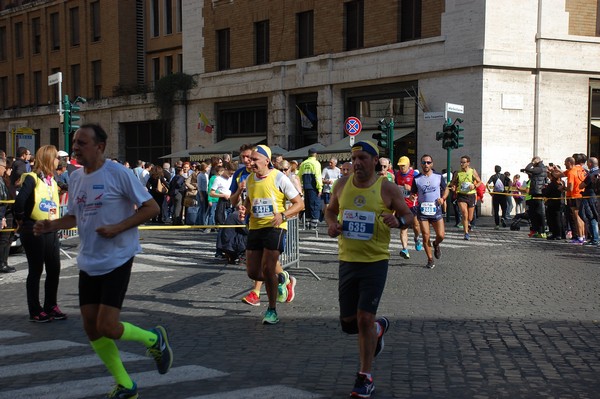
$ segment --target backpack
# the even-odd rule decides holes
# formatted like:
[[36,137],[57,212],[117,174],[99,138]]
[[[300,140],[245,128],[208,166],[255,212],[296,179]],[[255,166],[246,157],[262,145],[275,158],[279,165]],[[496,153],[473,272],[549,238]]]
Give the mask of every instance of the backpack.
[[493,191],[496,192],[504,192],[505,186],[503,180],[504,176],[502,176],[496,175],[496,179],[494,183],[494,186]]

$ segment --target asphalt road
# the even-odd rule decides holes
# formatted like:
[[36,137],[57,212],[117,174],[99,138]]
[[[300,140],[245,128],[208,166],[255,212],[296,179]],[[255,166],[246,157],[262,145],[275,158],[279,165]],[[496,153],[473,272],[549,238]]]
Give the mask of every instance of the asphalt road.
[[[411,249],[409,261],[398,257],[399,239],[394,236],[388,281],[379,313],[390,318],[391,326],[385,337],[385,348],[374,364],[375,398],[598,398],[600,390],[599,265],[600,249],[528,238],[525,231],[493,230],[490,219],[484,218],[467,243],[458,229],[449,226],[435,270],[425,269],[426,256]],[[251,286],[242,265],[227,265],[213,257],[215,234],[203,234],[195,230],[142,230],[143,253],[136,257],[133,275],[121,319],[148,328],[160,323],[168,328],[175,356],[173,370],[161,377],[138,343],[119,342],[126,366],[140,386],[140,398],[347,398],[358,366],[357,337],[343,334],[338,323],[336,241],[327,237],[323,227],[317,237],[314,232],[300,232],[301,266],[311,268],[322,280],[315,279],[306,269],[290,270],[298,280],[296,299],[291,303],[277,306],[281,322],[273,327],[260,324],[266,304],[254,308],[239,301]],[[19,272],[0,276],[0,398],[97,398],[109,390],[113,382],[88,345],[77,309],[77,271],[74,259],[63,258],[59,303],[70,319],[44,324],[28,323],[25,292],[26,262],[22,254],[9,258]],[[76,255],[77,238],[63,242],[67,254]]]

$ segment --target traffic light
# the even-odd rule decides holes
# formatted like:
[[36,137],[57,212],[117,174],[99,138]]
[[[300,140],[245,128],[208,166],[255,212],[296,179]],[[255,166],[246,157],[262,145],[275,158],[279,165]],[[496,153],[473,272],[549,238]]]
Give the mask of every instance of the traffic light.
[[465,145],[461,142],[464,138],[464,136],[460,133],[465,130],[464,129],[463,127],[457,124],[457,123],[461,123],[464,121],[460,118],[457,118],[452,126],[452,134],[451,143],[452,147],[451,148],[457,149],[464,146]]
[[449,117],[445,122],[441,131],[436,132],[436,141],[442,141],[442,148],[447,149],[452,148],[452,139],[453,125]]
[[377,122],[379,123],[377,128],[380,132],[381,133],[376,133],[372,135],[372,138],[377,140],[378,147],[379,146],[383,148],[386,149],[388,148],[388,135],[389,127],[384,118]]
[[79,105],[88,101],[84,98],[79,96],[73,102],[70,106],[70,132],[74,132],[80,128],[80,124],[74,124],[72,123],[81,120],[81,116],[77,114],[80,110],[81,106]]
[[65,137],[66,138],[67,138],[71,130],[71,104],[69,100],[69,96],[65,94],[63,104],[63,130]]
[[74,132],[81,127],[79,124],[74,124],[72,123],[81,120],[81,116],[77,113],[80,111],[80,105],[88,101],[84,98],[79,96],[71,103],[68,95],[65,95],[63,102],[63,114],[62,116],[63,130],[65,138],[65,150],[69,153],[70,134]]

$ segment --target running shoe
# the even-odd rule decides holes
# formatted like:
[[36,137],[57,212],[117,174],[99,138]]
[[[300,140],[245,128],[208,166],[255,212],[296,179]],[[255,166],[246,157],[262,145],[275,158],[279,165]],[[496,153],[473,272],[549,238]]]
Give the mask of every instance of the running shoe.
[[547,237],[546,233],[535,233],[533,237],[535,238],[539,238],[546,239]]
[[295,277],[291,276],[290,277],[290,281],[288,285],[286,286],[288,293],[286,301],[288,303],[293,301],[295,297],[295,288],[297,281]]
[[106,399],[138,399],[138,394],[137,385],[134,381],[133,386],[130,390],[120,385],[115,386],[111,392],[107,394]]
[[243,298],[242,297],[242,302],[243,302],[252,306],[260,306],[260,298],[258,294],[257,295],[255,291],[251,291],[250,293]]
[[585,239],[583,238],[579,239],[574,239],[570,241],[569,242],[569,243],[577,245],[583,245],[585,241]]
[[585,246],[598,246],[599,244],[599,242],[597,241],[589,240],[591,241],[587,241],[582,244]]
[[418,239],[415,242],[415,250],[418,251],[423,251],[423,248],[422,241]]
[[459,224],[454,226],[460,229],[463,229],[464,227],[462,223]]
[[370,398],[375,389],[374,383],[372,378],[368,378],[365,374],[357,373],[357,378],[356,376],[355,384],[350,396],[360,398]]
[[380,325],[380,334],[378,338],[377,343],[376,349],[374,355],[374,357],[376,357],[380,354],[384,347],[384,335],[387,331],[389,328],[390,323],[388,319],[386,317],[382,317],[378,319],[375,322]]
[[433,269],[435,266],[434,262],[432,261],[434,260],[429,260],[427,264],[426,263],[426,268],[431,269]]
[[497,224],[494,228],[495,230],[499,230],[500,228],[499,224],[498,226]]
[[152,347],[148,348],[146,352],[147,356],[154,358],[159,374],[166,374],[172,366],[173,356],[172,350],[169,344],[167,332],[165,328],[161,326],[157,326],[151,330],[157,335],[158,339]]
[[528,237],[530,237],[530,238],[534,236],[536,233],[534,230],[530,230],[529,234],[528,232]]
[[433,245],[434,249],[434,255],[436,259],[440,259],[441,255],[441,251],[440,244],[436,244],[434,241]]
[[464,236],[464,240],[468,241],[470,240],[470,236],[469,233],[465,233]]
[[52,321],[52,318],[46,313],[42,311],[42,312],[39,313],[35,315],[30,315],[29,321],[32,322],[40,323],[44,323]]
[[288,291],[287,286],[290,282],[290,277],[288,272],[284,271],[278,275],[278,282],[279,280],[278,288],[278,292],[277,301],[282,303],[287,301],[288,295]]
[[63,320],[67,319],[67,315],[62,312],[58,306],[59,305],[55,305],[50,312],[47,313],[49,317],[55,320]]
[[410,255],[407,249],[402,249],[404,250],[401,250],[399,254],[402,258],[406,259],[410,259]]
[[279,319],[276,310],[274,309],[269,308],[266,312],[262,322],[264,324],[268,324],[273,325],[278,323]]

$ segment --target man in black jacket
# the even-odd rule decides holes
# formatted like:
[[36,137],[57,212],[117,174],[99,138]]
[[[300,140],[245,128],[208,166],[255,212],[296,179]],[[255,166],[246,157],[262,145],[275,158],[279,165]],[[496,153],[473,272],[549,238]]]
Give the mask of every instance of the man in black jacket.
[[31,152],[27,148],[23,147],[18,147],[16,154],[16,158],[12,166],[12,170],[10,178],[11,188],[16,196],[16,189],[18,188],[20,176],[24,173],[31,172],[31,167],[29,163],[29,159],[31,158]]
[[[506,227],[505,219],[507,218],[507,198],[506,193],[510,186],[511,182],[508,177],[501,173],[501,166],[497,165],[495,167],[495,174],[490,177],[487,183],[488,192],[492,195],[492,207],[494,215],[495,225],[495,229],[499,229],[500,221],[502,222],[502,226]],[[502,212],[502,216],[500,218],[500,208]]]
[[521,171],[528,174],[530,181],[529,194],[532,198],[528,201],[529,207],[528,211],[532,227],[535,232],[534,238],[546,238],[546,224],[544,202],[542,198],[542,191],[547,181],[547,168],[539,156],[535,156],[529,164]]

